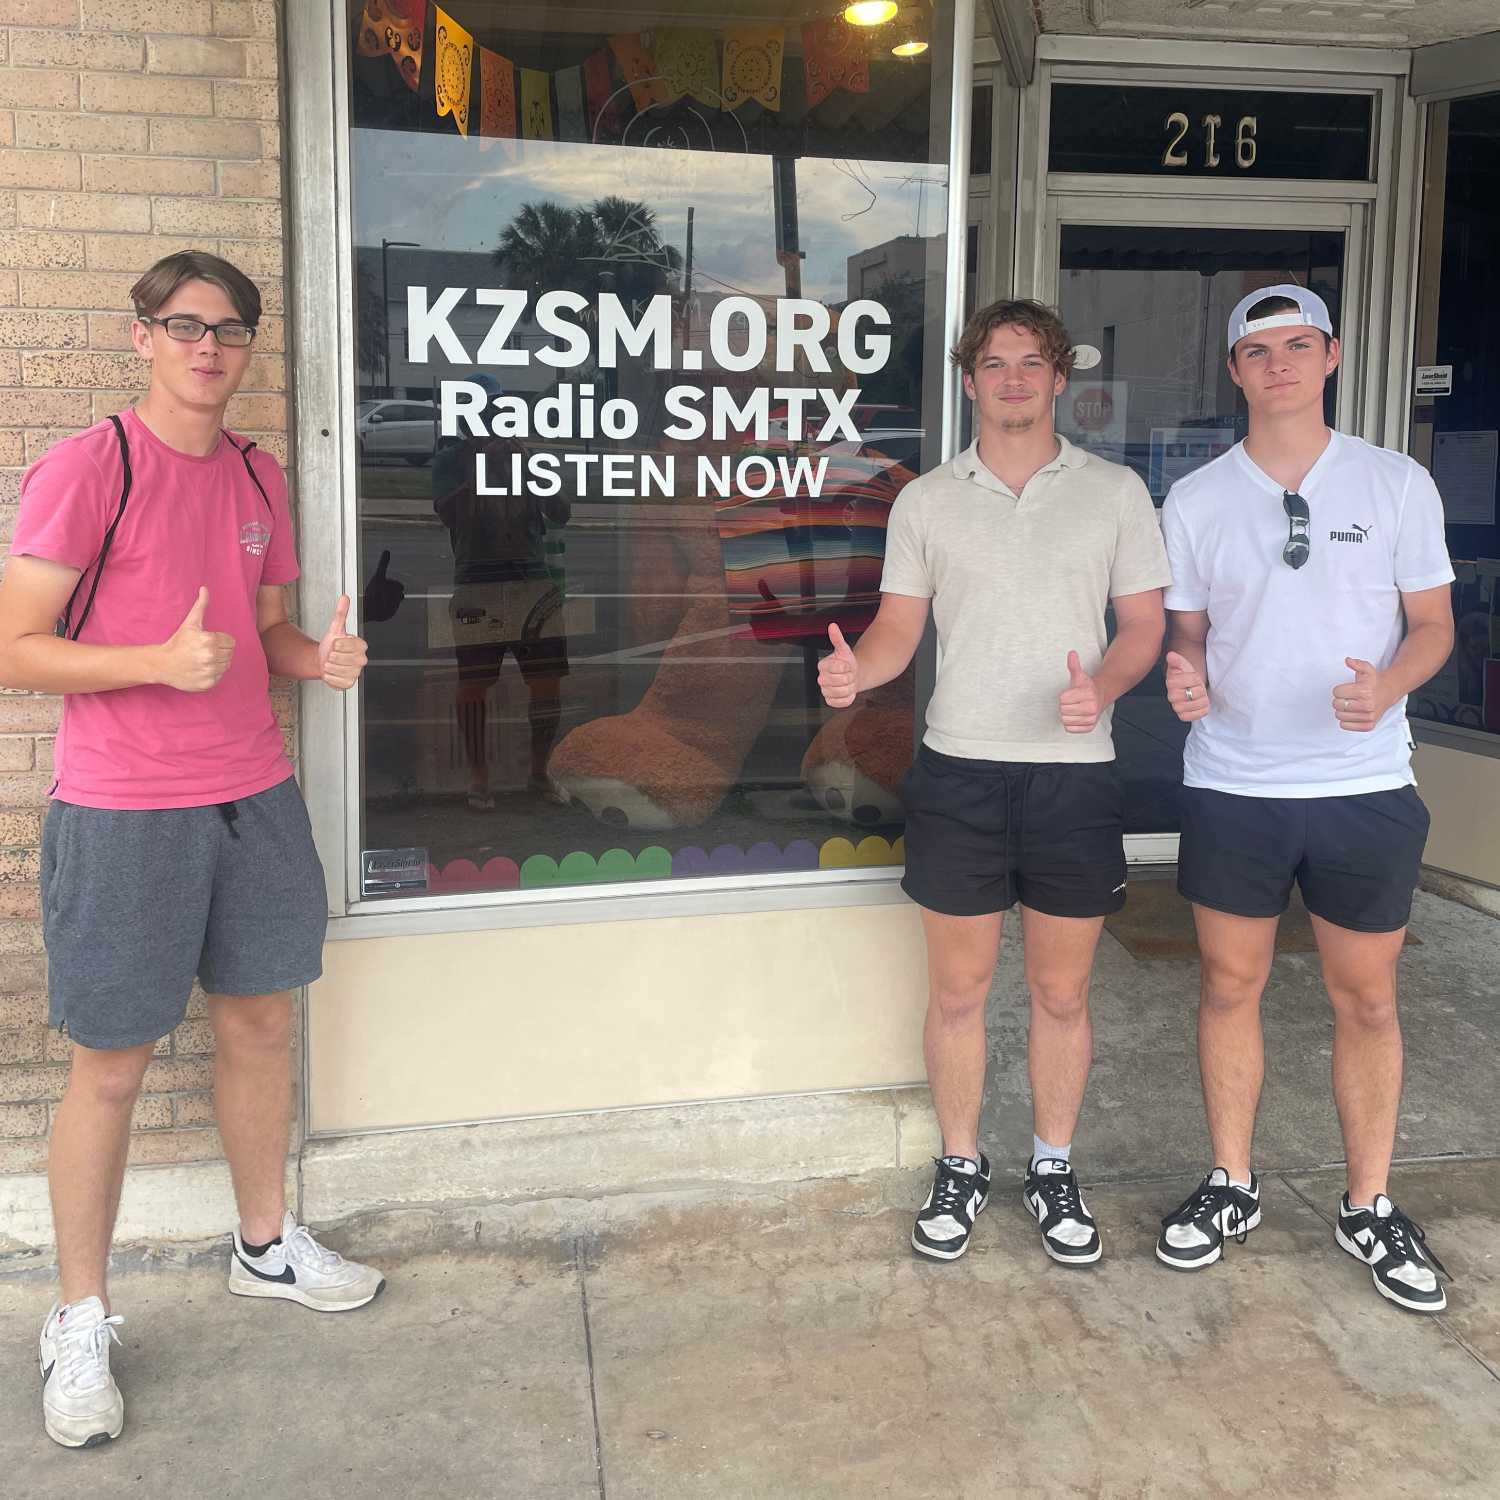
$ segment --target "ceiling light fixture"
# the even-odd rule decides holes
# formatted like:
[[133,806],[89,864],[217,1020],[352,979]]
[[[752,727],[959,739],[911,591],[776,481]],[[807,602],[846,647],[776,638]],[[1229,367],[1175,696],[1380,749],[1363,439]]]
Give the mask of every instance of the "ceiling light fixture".
[[897,39],[890,49],[892,54],[898,58],[909,59],[919,56],[929,49],[929,34],[926,7],[922,5],[908,5],[901,8],[897,24]]
[[891,20],[898,12],[897,0],[853,0],[843,10],[843,18],[850,25],[869,28],[882,25]]

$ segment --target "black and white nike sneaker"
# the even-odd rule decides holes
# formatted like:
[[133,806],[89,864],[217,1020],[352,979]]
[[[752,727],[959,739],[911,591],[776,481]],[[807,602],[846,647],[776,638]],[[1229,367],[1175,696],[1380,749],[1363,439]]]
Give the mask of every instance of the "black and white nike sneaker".
[[1044,1250],[1053,1260],[1065,1265],[1088,1265],[1098,1261],[1102,1254],[1102,1245],[1095,1221],[1085,1206],[1075,1174],[1069,1162],[1059,1159],[1047,1159],[1028,1165],[1023,1190],[1023,1204],[1039,1223]]
[[927,1198],[915,1221],[911,1242],[914,1250],[927,1257],[948,1261],[959,1259],[967,1250],[975,1221],[988,1203],[991,1170],[989,1160],[981,1153],[978,1163],[958,1155],[935,1159],[936,1173]]
[[1220,1260],[1226,1236],[1233,1235],[1240,1244],[1261,1220],[1258,1177],[1251,1173],[1249,1191],[1231,1185],[1226,1170],[1217,1166],[1179,1207],[1163,1219],[1163,1229],[1156,1246],[1157,1259],[1175,1269],[1194,1270],[1206,1267]]
[[284,1216],[281,1236],[258,1256],[250,1256],[237,1229],[234,1235],[228,1285],[230,1292],[241,1296],[290,1300],[317,1311],[344,1311],[360,1308],[375,1298],[386,1284],[383,1275],[373,1268],[349,1261],[317,1242],[308,1227],[299,1225],[289,1210]]
[[92,1448],[118,1437],[124,1427],[124,1401],[110,1370],[110,1345],[121,1343],[117,1331],[123,1320],[119,1315],[107,1316],[101,1300],[96,1296],[65,1306],[54,1305],[46,1317],[39,1343],[44,1430],[56,1443],[69,1448]]
[[1341,1248],[1370,1267],[1376,1290],[1385,1298],[1411,1310],[1424,1313],[1438,1313],[1446,1307],[1446,1295],[1437,1277],[1451,1277],[1435,1254],[1428,1247],[1423,1229],[1399,1210],[1385,1194],[1377,1195],[1373,1209],[1352,1209],[1347,1192],[1341,1200],[1335,1238]]

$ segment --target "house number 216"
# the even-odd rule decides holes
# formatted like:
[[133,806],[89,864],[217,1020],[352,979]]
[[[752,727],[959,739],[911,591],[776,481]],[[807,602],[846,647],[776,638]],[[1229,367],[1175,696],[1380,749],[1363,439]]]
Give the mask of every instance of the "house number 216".
[[[1161,165],[1171,168],[1186,167],[1190,160],[1184,143],[1192,125],[1188,115],[1176,110],[1166,118],[1164,127],[1169,137],[1161,159]],[[1257,117],[1247,115],[1239,119],[1235,134],[1235,162],[1240,169],[1248,169],[1254,165],[1257,152],[1256,138],[1258,122]],[[1204,167],[1213,168],[1220,166],[1219,133],[1223,126],[1223,116],[1211,113],[1203,115],[1201,122],[1204,145]]]

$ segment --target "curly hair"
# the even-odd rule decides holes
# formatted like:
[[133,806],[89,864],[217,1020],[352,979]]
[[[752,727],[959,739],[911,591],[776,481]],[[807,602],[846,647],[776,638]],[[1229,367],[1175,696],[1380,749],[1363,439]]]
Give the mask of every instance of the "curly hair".
[[990,304],[972,315],[950,354],[952,361],[971,377],[994,329],[1006,326],[1014,326],[1030,332],[1036,337],[1040,351],[1057,372],[1065,377],[1070,376],[1075,360],[1073,342],[1057,311],[1038,301],[1027,299],[1004,299]]

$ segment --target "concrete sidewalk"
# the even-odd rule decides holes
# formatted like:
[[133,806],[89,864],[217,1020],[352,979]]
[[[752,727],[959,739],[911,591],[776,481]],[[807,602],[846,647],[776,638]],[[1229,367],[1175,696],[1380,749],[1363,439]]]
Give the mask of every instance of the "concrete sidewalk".
[[41,1429],[34,1349],[52,1290],[41,1271],[0,1279],[0,1497],[299,1497],[322,1500],[818,1500],[888,1496],[909,1500],[1144,1500],[1500,1497],[1500,983],[1500,922],[1423,891],[1401,975],[1407,1075],[1392,1191],[1455,1275],[1447,1314],[1428,1320],[1380,1300],[1367,1273],[1332,1244],[1343,1153],[1329,1087],[1331,1021],[1315,955],[1291,942],[1275,963],[1264,1006],[1269,1068],[1257,1135],[1265,1222],[1219,1266],[1189,1276],[1159,1267],[1152,1252],[1159,1221],[1202,1175],[1206,1146],[1191,1023],[1199,980],[1192,954],[1144,961],[1107,936],[1095,971],[1095,1065],[1076,1155],[1107,1252],[1098,1268],[1066,1270],[1047,1261],[1020,1202],[1018,1169],[1030,1133],[1021,963],[1008,947],[988,1006],[992,1057],[982,1135],[997,1163],[996,1195],[967,1258],[949,1267],[917,1260],[907,1242],[929,1169],[830,1178],[827,1161],[806,1161],[795,1186],[714,1179],[684,1136],[681,1173],[633,1194],[548,1184],[544,1158],[521,1185],[499,1173],[493,1199],[406,1204],[344,1224],[328,1241],[386,1267],[391,1285],[372,1307],[341,1317],[226,1294],[227,1248],[182,1264],[130,1248],[117,1255],[114,1302],[127,1321],[114,1364],[128,1403],[122,1440],[83,1454],[54,1448]]
[[1264,1224],[1220,1266],[1190,1276],[1160,1268],[1151,1254],[1158,1219],[1192,1184],[1179,1180],[1111,1184],[1089,1194],[1105,1233],[1106,1259],[1093,1270],[1064,1270],[1045,1260],[1012,1181],[1001,1186],[966,1259],[949,1267],[917,1260],[906,1241],[924,1177],[911,1172],[811,1184],[656,1212],[617,1237],[557,1241],[550,1247],[419,1254],[388,1262],[390,1288],[370,1309],[340,1317],[228,1296],[221,1263],[117,1277],[114,1301],[127,1320],[114,1365],[129,1403],[123,1439],[89,1453],[58,1450],[41,1433],[34,1349],[51,1290],[38,1280],[0,1283],[0,1494],[75,1497],[296,1495],[311,1500],[470,1500],[822,1500],[834,1497],[1107,1497],[1496,1496],[1500,1483],[1500,1159],[1402,1167],[1393,1188],[1455,1275],[1446,1316],[1424,1320],[1378,1299],[1367,1272],[1334,1248],[1330,1221],[1343,1181],[1333,1172],[1266,1177]]

